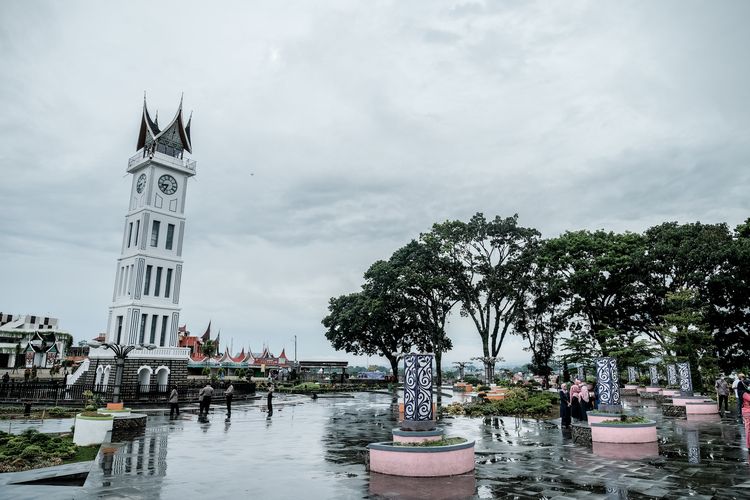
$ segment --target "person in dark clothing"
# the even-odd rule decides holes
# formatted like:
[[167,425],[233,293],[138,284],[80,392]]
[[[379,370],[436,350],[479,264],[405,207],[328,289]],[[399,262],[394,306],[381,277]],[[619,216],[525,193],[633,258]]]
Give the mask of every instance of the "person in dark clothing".
[[569,393],[567,389],[567,384],[563,383],[560,388],[559,393],[560,403],[560,407],[561,427],[569,427],[571,424],[571,409],[569,401]]
[[580,387],[574,383],[571,387],[569,394],[570,398],[570,405],[572,419],[573,418],[577,420],[582,420],[582,411],[580,397]]
[[743,373],[738,373],[736,381],[735,394],[737,398],[738,411],[738,415],[741,420],[742,417],[743,396],[745,392],[749,392],[749,388],[747,386],[745,382],[745,377]]
[[234,390],[233,384],[230,382],[228,387],[226,388],[225,393],[226,402],[227,408],[227,417],[231,417],[231,406],[233,398]]
[[723,375],[715,382],[715,387],[718,399],[719,414],[723,417],[725,411],[729,414],[728,404],[729,386],[726,381]]
[[177,387],[173,386],[169,397],[170,415],[170,419],[174,418],[179,416],[179,397]]
[[268,414],[270,417],[273,413],[273,404],[272,406],[273,391],[269,389],[267,397],[267,402]]

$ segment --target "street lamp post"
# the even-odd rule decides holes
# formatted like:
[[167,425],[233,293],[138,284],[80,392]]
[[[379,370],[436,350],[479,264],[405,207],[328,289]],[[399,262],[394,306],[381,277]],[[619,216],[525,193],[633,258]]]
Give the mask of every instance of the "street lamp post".
[[157,347],[152,344],[128,345],[123,345],[111,343],[102,343],[93,341],[88,343],[90,348],[97,348],[102,347],[111,350],[115,356],[115,364],[116,368],[115,375],[115,386],[113,390],[112,403],[120,403],[120,395],[125,359],[133,350],[141,350],[143,349],[152,350]]

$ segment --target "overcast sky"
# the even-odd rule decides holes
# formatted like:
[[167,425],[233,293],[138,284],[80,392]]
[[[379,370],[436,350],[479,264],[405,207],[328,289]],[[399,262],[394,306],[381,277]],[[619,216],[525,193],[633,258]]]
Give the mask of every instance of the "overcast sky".
[[[331,2],[273,2],[59,2],[5,1],[0,3],[0,312],[52,315],[79,340],[91,338],[106,327],[131,180],[124,170],[136,144],[144,89],[151,109],[165,124],[173,115],[183,91],[186,111],[194,110],[192,133],[197,172],[188,189],[181,320],[194,333],[201,333],[210,319],[223,340],[258,351],[265,342],[276,354],[284,346],[291,357],[294,333],[299,337],[299,358],[342,358],[365,363],[328,347],[321,323],[329,297],[358,290],[364,270],[440,220],[467,219],[479,210],[489,216],[519,214],[521,223],[552,237],[568,229],[640,230],[665,220],[739,223],[749,216],[750,1],[675,1]],[[455,315],[448,328],[456,349],[445,357],[448,363],[480,354],[480,340],[472,325]],[[511,339],[501,353],[511,365],[529,360],[519,339]]]

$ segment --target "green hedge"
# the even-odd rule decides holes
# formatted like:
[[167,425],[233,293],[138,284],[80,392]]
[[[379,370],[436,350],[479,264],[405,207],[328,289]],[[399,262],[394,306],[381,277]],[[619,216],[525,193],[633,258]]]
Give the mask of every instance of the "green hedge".
[[93,460],[98,450],[99,446],[87,447],[79,447],[74,444],[70,435],[57,435],[41,433],[33,429],[29,429],[18,435],[10,434],[0,431],[0,472],[6,472],[17,471],[84,460]]
[[532,392],[524,388],[512,388],[507,391],[504,399],[491,401],[476,401],[465,403],[452,403],[445,408],[445,412],[452,415],[464,415],[473,417],[484,416],[517,416],[539,418],[550,416],[559,402],[558,395],[546,392]]

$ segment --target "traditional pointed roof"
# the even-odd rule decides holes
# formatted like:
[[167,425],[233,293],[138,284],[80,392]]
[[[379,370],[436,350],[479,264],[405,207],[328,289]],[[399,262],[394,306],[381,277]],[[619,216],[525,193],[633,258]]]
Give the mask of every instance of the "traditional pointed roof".
[[245,354],[244,347],[241,352],[236,356],[232,357],[230,355],[230,359],[234,362],[239,363],[244,361],[246,356]]
[[152,120],[148,111],[144,93],[144,100],[142,117],[137,146],[137,151],[155,142],[173,148],[186,151],[192,154],[192,149],[190,135],[190,129],[192,114],[185,127],[182,110],[183,106],[182,96],[177,111],[174,117],[164,129],[160,130],[157,121]]
[[285,348],[283,348],[281,354],[280,353],[279,358],[287,358],[286,354],[285,353]]

